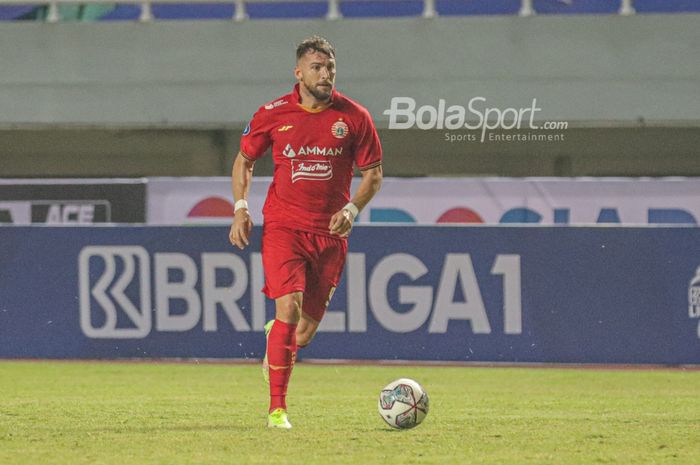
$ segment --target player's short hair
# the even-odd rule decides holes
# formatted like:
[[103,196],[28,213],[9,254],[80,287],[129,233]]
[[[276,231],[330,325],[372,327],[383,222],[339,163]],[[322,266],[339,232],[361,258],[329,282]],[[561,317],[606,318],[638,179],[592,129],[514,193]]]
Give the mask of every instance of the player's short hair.
[[326,39],[317,35],[315,35],[305,39],[297,46],[296,55],[297,60],[301,59],[305,55],[310,52],[319,52],[324,54],[331,58],[335,59],[335,50],[332,44]]

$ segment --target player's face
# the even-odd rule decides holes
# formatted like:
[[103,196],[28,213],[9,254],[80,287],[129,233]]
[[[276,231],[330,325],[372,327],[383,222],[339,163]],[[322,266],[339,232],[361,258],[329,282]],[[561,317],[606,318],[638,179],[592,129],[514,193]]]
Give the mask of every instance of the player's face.
[[324,53],[318,52],[309,52],[298,60],[295,72],[296,78],[309,94],[318,101],[324,102],[330,99],[333,90],[336,73],[335,60]]

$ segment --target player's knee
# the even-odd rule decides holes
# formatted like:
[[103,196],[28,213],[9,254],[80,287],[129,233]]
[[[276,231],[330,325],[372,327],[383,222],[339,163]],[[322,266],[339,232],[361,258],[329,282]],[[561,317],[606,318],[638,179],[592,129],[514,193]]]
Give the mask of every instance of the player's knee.
[[288,297],[290,298],[280,299],[276,302],[276,318],[291,323],[296,323],[300,320],[301,314],[301,300],[296,298]]

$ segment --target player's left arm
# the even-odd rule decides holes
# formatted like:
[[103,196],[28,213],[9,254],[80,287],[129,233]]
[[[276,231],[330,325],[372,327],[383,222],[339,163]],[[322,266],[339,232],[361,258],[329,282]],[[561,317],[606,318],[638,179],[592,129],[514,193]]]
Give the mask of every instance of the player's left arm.
[[370,201],[379,190],[380,190],[383,178],[382,166],[380,165],[361,171],[362,179],[355,194],[352,198],[350,203],[332,216],[329,226],[330,233],[345,237],[349,235],[355,218],[359,213]]

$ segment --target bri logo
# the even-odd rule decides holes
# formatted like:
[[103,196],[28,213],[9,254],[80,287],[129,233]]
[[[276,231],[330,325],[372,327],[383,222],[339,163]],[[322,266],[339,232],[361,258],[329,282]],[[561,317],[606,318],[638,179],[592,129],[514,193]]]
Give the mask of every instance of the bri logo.
[[[689,303],[688,312],[690,319],[700,319],[700,267],[698,267],[695,275],[689,283],[688,298]],[[699,320],[697,332],[698,338],[700,338],[700,322]]]
[[[78,257],[80,308],[80,328],[89,339],[139,339],[147,337],[153,331],[182,333],[200,326],[206,332],[220,331],[220,316],[229,321],[234,331],[249,331],[253,328],[262,329],[265,319],[265,304],[261,294],[243,308],[236,303],[244,294],[257,295],[263,280],[260,254],[251,254],[251,265],[246,264],[237,254],[206,252],[195,258],[186,254],[169,252],[151,254],[142,246],[85,246]],[[230,276],[230,280],[219,282],[218,275]]]
[[[85,335],[91,338],[143,338],[151,332],[151,301],[150,258],[146,250],[138,246],[115,246],[111,247],[89,246],[82,249],[79,258],[80,292],[80,325]],[[131,324],[119,327],[118,307],[128,318]],[[133,280],[138,290],[134,299],[127,296],[127,290]],[[92,276],[99,271],[99,276],[93,280]],[[96,312],[101,314],[98,319]]]

